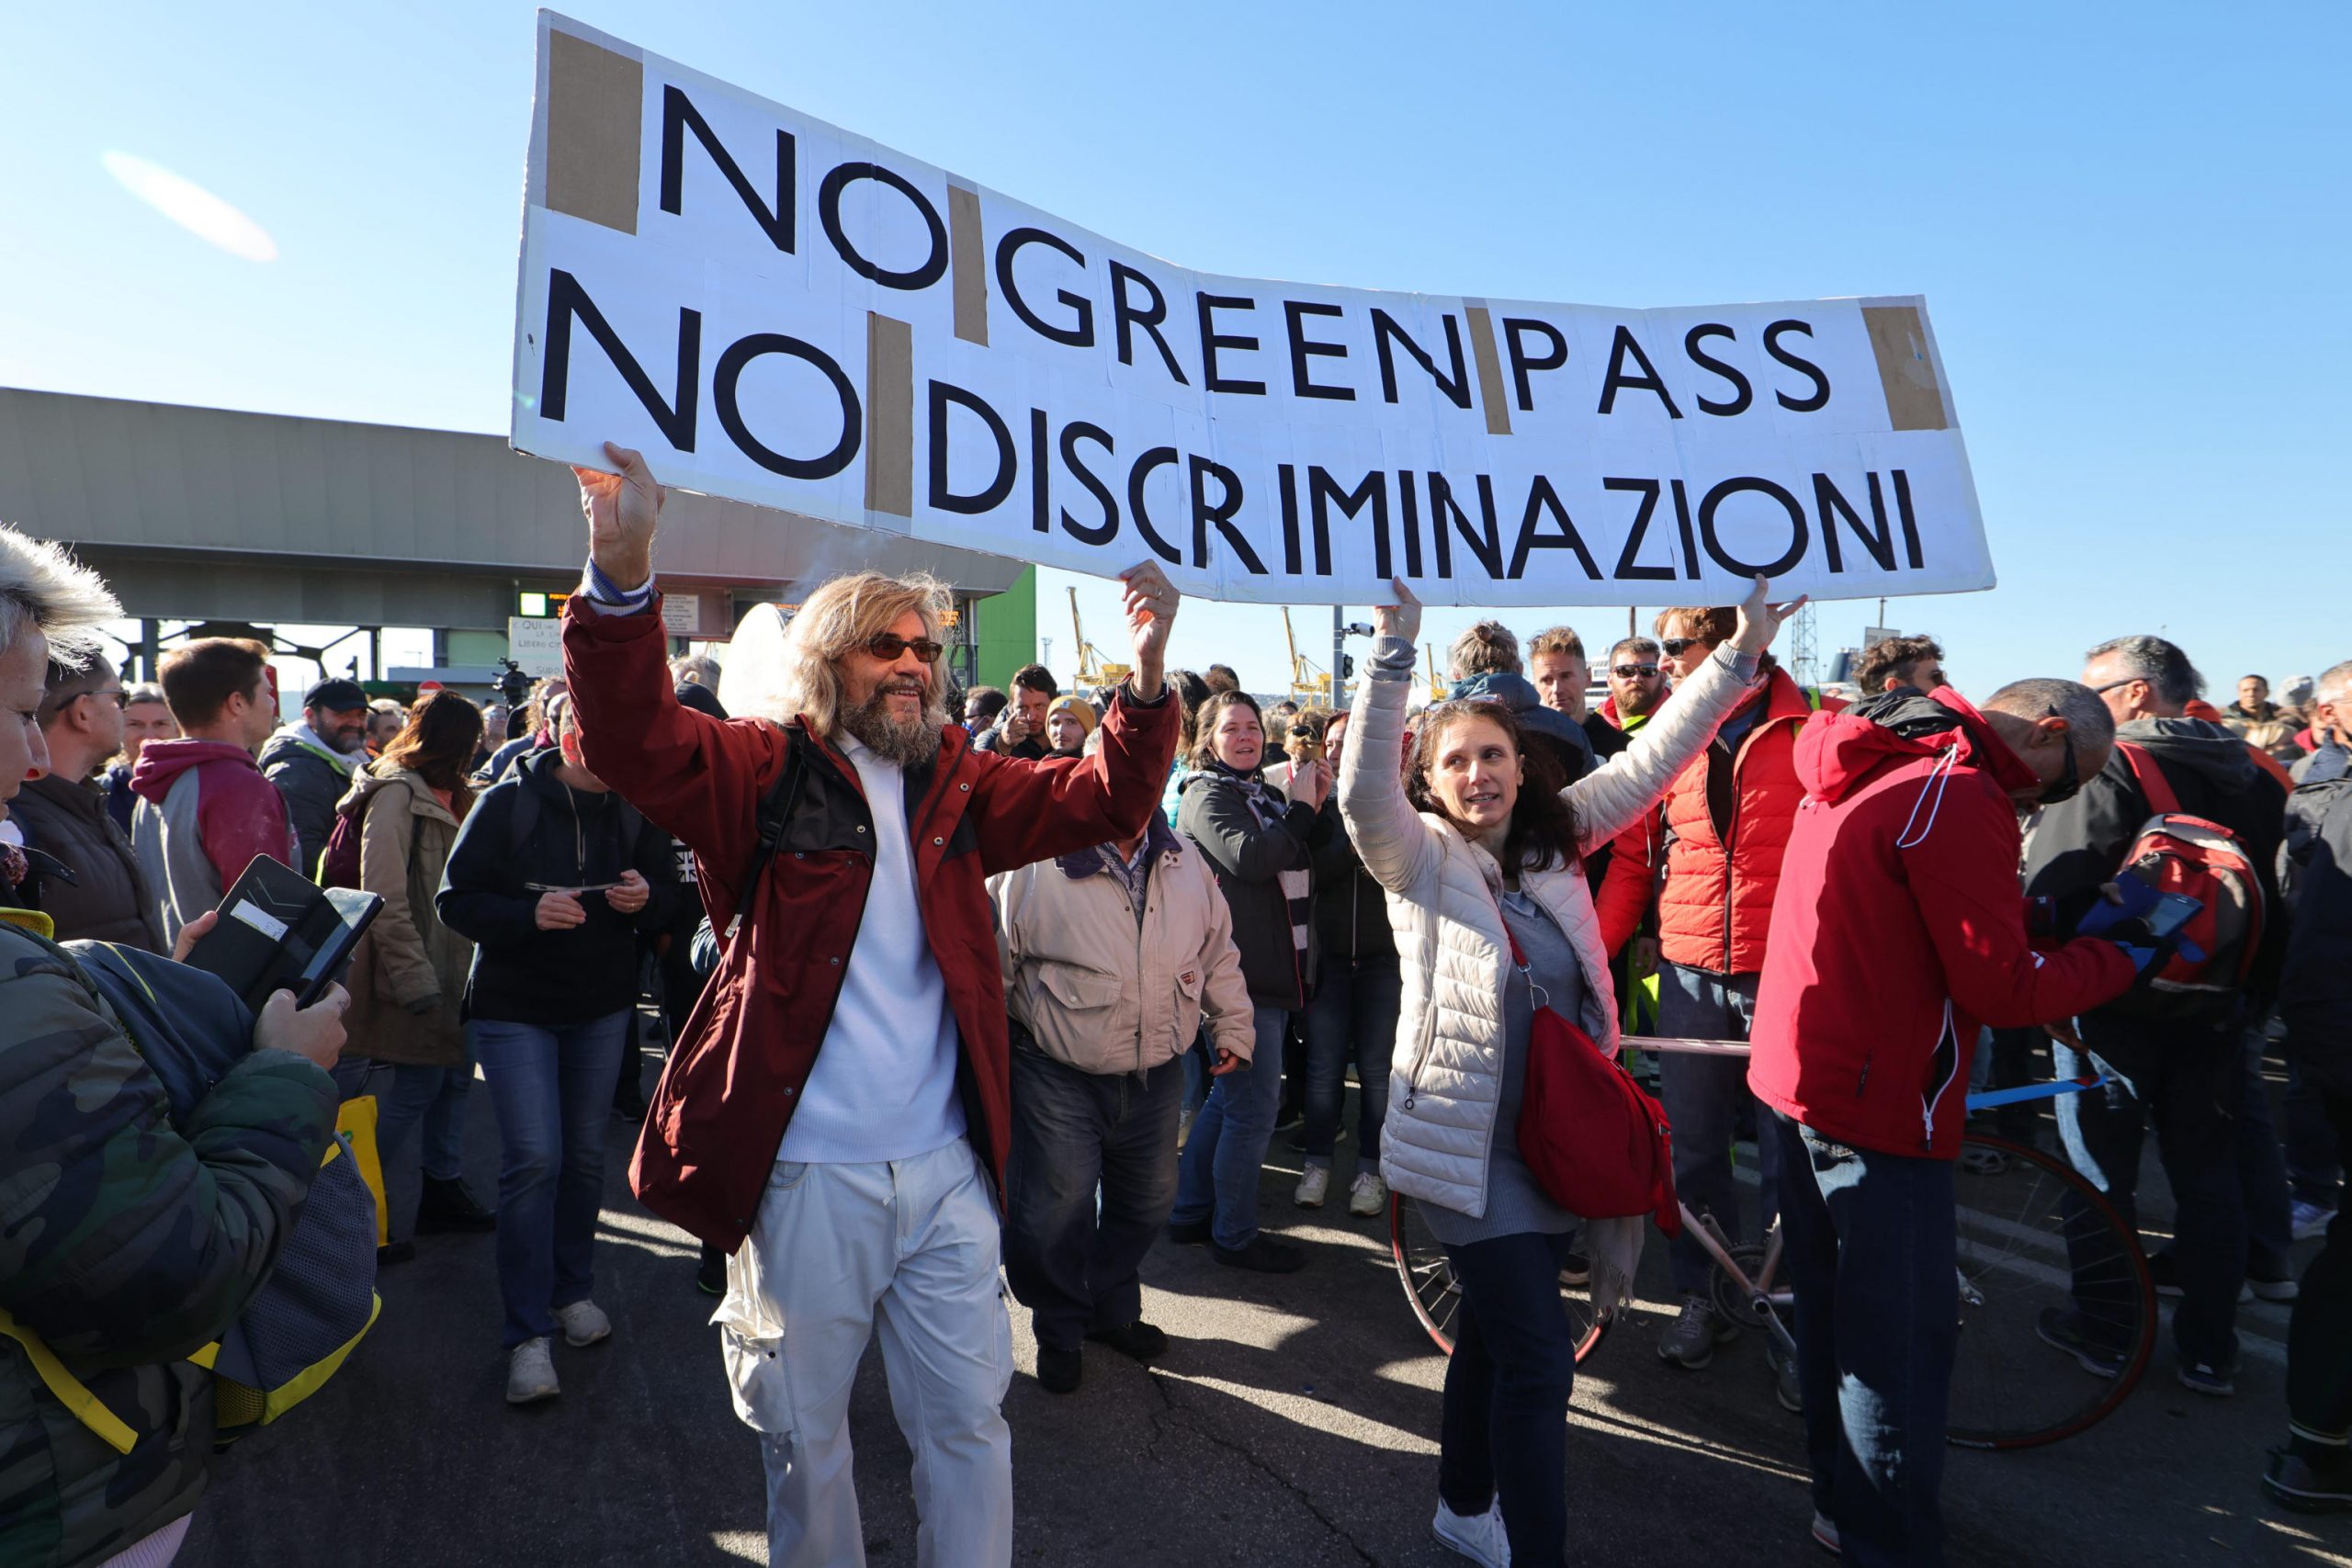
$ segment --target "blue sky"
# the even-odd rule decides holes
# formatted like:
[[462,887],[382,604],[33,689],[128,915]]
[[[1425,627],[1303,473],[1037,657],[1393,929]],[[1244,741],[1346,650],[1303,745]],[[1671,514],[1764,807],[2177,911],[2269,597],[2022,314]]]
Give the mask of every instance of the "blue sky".
[[[579,18],[1175,261],[1226,272],[1375,287],[1634,306],[1917,292],[1928,298],[2004,583],[1992,593],[1894,602],[1892,623],[1940,634],[1964,688],[2074,669],[2091,641],[2162,628],[2223,689],[2247,669],[2283,677],[2352,657],[2352,628],[2329,613],[2352,555],[2346,543],[2352,117],[2341,79],[2352,23],[2343,6],[2055,6],[1150,5],[646,6],[572,0]],[[36,7],[13,16],[0,121],[0,382],[18,386],[479,431],[504,431],[517,233],[535,39],[529,6]],[[256,264],[204,245],[130,197],[100,166],[109,150],[159,162],[243,209],[275,238],[278,259]],[[1281,626],[1272,609],[1193,604],[1178,623],[1179,661],[1229,660],[1261,690],[1283,683]],[[1069,665],[1065,578],[1049,574],[1039,625]],[[1623,609],[1510,613],[1524,630],[1562,618],[1613,634]],[[1112,592],[1080,578],[1091,637],[1117,640]],[[1823,645],[1849,641],[1876,605],[1826,605]],[[1328,608],[1295,612],[1306,640],[1328,645]],[[1466,616],[1431,614],[1430,636],[1447,637]]]

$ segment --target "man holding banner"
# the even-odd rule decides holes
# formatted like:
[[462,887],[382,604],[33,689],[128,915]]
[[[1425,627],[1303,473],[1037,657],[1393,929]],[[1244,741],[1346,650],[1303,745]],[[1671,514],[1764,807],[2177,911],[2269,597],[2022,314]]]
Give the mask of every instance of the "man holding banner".
[[693,850],[707,908],[723,923],[723,956],[658,1088],[630,1174],[637,1195],[657,1213],[732,1255],[718,1325],[739,1416],[762,1435],[768,1476],[771,1562],[780,1568],[853,1568],[865,1561],[847,1422],[851,1385],[868,1339],[878,1334],[897,1417],[914,1454],[919,1564],[1002,1568],[1012,1552],[1011,1438],[999,1408],[1012,1372],[1011,1326],[999,1283],[1001,1194],[1011,1126],[1006,1008],[985,877],[1137,834],[1155,812],[1178,730],[1161,670],[1178,596],[1154,565],[1125,574],[1134,669],[1103,718],[1098,755],[1030,761],[978,753],[943,705],[940,587],[865,571],[833,579],[808,595],[768,661],[739,636],[723,722],[677,703],[670,680],[650,553],[663,493],[638,453],[606,446],[616,474],[578,470],[591,542],[585,582],[565,609],[564,661],[585,761],[628,801]]

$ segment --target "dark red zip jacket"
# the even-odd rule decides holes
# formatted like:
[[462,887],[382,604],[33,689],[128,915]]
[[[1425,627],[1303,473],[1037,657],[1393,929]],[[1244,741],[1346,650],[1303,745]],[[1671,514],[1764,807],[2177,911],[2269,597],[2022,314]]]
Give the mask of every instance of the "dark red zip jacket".
[[870,884],[873,809],[906,809],[925,938],[941,970],[962,1043],[957,1079],[970,1137],[1000,1190],[1010,1143],[1008,1022],[986,876],[1136,834],[1157,810],[1177,738],[1177,705],[1132,703],[1123,687],[1102,724],[1100,756],[1027,761],[972,751],[960,727],[947,726],[934,763],[908,771],[906,802],[868,803],[854,767],[828,743],[757,718],[721,721],[678,704],[666,666],[668,649],[660,612],[604,615],[576,594],[564,614],[564,664],[589,769],[695,853],[699,889],[716,929],[725,931],[756,847],[758,806],[795,745],[808,748],[806,781],[754,908],[704,990],[663,1072],[631,1167],[632,1189],[651,1211],[731,1253],[752,1228],[778,1148],[829,1028]]
[[2021,1027],[2069,1018],[2123,993],[2136,977],[2132,963],[2115,943],[2087,937],[2040,953],[2030,944],[2018,874],[2020,835],[2007,789],[2033,784],[2033,775],[1966,701],[1946,687],[1927,697],[1909,692],[1810,718],[1797,736],[1794,762],[1804,792],[1782,863],[1751,1034],[1750,1089],[1767,1104],[1841,1143],[1894,1154],[1951,1158],[1958,1154],[1970,1066],[1980,1026]]

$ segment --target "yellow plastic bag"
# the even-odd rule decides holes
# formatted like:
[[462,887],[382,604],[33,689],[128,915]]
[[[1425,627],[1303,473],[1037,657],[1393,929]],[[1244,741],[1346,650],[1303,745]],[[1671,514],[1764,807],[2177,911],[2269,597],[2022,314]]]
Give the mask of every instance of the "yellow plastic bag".
[[338,1111],[336,1131],[348,1136],[362,1179],[375,1200],[379,1247],[389,1243],[389,1215],[384,1179],[377,1145],[378,1101],[373,1095],[364,1095],[342,1101]]

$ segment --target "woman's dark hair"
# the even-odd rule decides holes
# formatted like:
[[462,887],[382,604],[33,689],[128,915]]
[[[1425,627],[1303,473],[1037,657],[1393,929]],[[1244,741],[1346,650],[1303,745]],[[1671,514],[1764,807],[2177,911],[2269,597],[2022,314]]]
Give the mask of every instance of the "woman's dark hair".
[[1258,702],[1248,693],[1236,690],[1214,691],[1194,713],[1193,723],[1194,738],[1187,757],[1190,766],[1196,771],[1206,771],[1216,762],[1212,739],[1219,717],[1228,707],[1246,706],[1259,720],[1263,730],[1264,716]]
[[1196,715],[1210,694],[1210,689],[1203,677],[1188,669],[1167,671],[1166,680],[1174,689],[1180,707],[1180,734],[1177,756],[1188,765],[1193,748]]
[[417,773],[430,786],[452,792],[452,809],[462,820],[472,801],[472,792],[467,781],[482,737],[482,712],[459,693],[445,689],[428,694],[412,709],[404,728],[387,744],[379,761],[387,772],[404,769]]
[[1408,801],[1418,810],[1446,815],[1429,785],[1429,774],[1446,733],[1464,721],[1485,720],[1499,727],[1525,770],[1499,859],[1505,875],[1550,869],[1576,869],[1579,863],[1577,816],[1564,794],[1566,777],[1549,747],[1532,746],[1515,716],[1499,703],[1486,699],[1466,699],[1436,704],[1420,716],[1407,772],[1406,789]]

